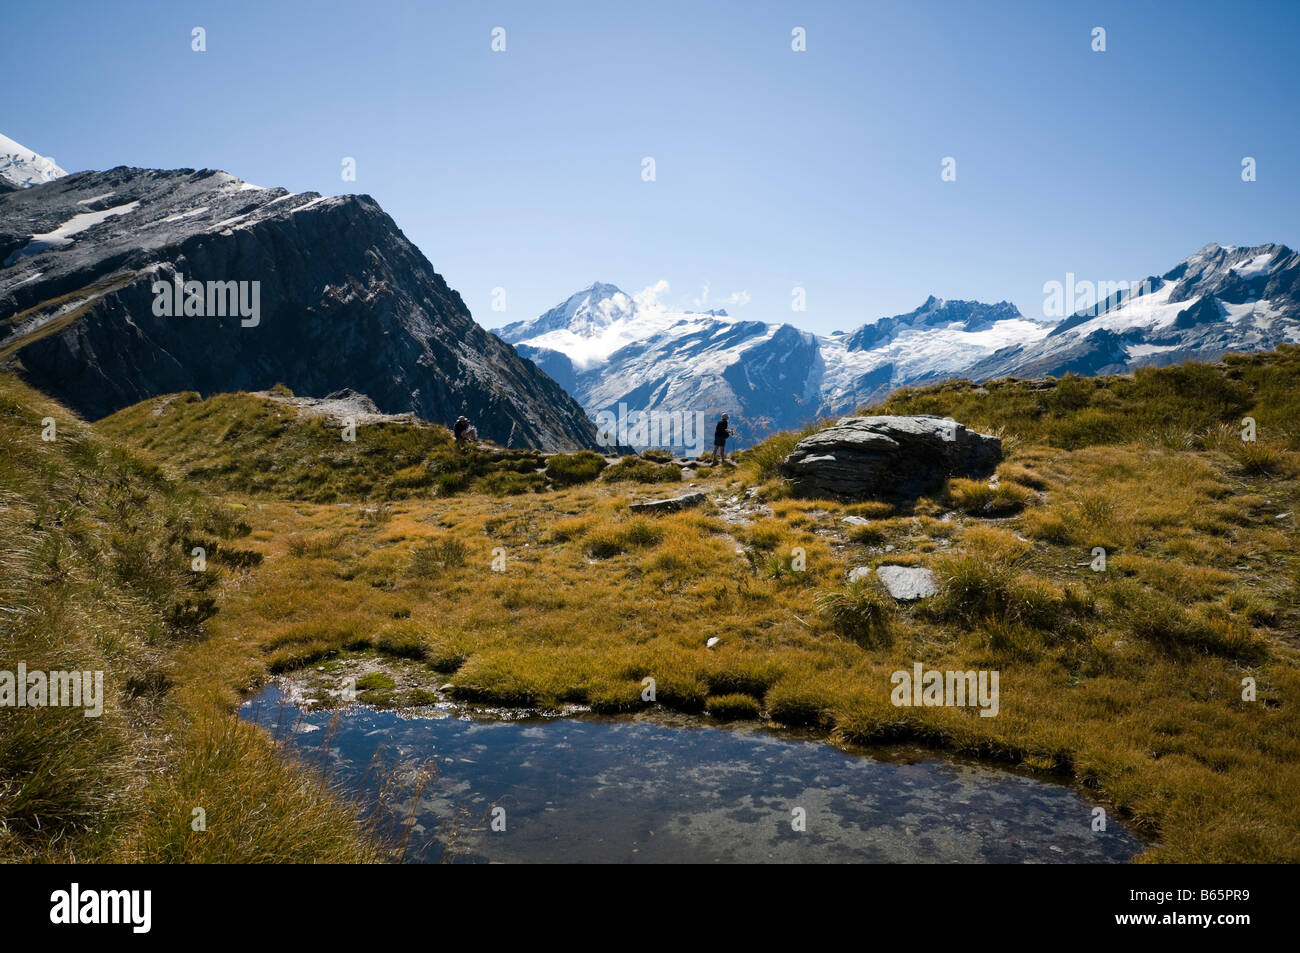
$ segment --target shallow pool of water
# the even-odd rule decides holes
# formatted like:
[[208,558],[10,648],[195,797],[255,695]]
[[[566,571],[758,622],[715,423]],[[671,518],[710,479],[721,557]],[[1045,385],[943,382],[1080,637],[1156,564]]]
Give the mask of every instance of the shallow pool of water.
[[[340,712],[300,709],[276,683],[241,708],[242,716],[265,726],[367,803],[384,802],[381,821],[397,837],[408,817],[407,861],[597,862],[996,862],[1120,862],[1142,850],[1142,842],[1110,818],[1105,832],[1093,832],[1093,806],[1068,786],[958,758],[904,748],[849,753],[815,740],[752,728],[719,727],[683,716],[476,718],[450,708],[401,713],[354,706]],[[794,829],[802,812],[804,830]]]

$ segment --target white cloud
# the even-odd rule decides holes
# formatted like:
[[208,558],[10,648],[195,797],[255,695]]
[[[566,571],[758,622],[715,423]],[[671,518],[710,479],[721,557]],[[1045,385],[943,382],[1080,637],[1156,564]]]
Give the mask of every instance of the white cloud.
[[638,311],[645,311],[662,312],[668,309],[661,299],[670,289],[669,281],[661,279],[654,284],[632,295]]

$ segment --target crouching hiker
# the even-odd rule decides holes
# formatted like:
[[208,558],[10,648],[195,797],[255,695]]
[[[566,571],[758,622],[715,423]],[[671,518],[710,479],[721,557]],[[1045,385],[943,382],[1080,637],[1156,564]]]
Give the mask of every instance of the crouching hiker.
[[470,423],[464,415],[458,417],[453,428],[453,432],[455,440],[458,446],[465,447],[469,446],[477,442],[478,436],[476,428]]

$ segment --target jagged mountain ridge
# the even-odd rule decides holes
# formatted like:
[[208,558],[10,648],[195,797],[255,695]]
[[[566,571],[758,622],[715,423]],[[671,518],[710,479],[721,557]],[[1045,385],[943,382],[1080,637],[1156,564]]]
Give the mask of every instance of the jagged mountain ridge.
[[1046,334],[1047,327],[1022,317],[1012,304],[929,299],[911,313],[889,317],[849,333],[820,336],[788,324],[735,320],[722,311],[682,312],[644,306],[615,286],[597,282],[532,321],[516,322],[497,331],[570,391],[590,414],[616,410],[621,404],[632,410],[699,411],[711,419],[726,411],[732,415],[740,446],[756,442],[770,433],[799,426],[819,417],[847,412],[921,376],[959,370],[1010,342]]
[[[475,420],[481,434],[507,445],[557,449],[595,445],[594,425],[561,387],[472,320],[464,303],[375,201],[365,194],[331,197],[255,187],[221,171],[119,169],[80,173],[0,195],[0,359],[16,366],[27,380],[92,420],[157,394],[190,389],[207,394],[239,390],[257,391],[281,381],[302,396],[321,397],[346,387],[367,394],[384,413],[408,413],[448,425],[461,412]],[[156,316],[154,282],[170,282],[178,272],[187,280],[259,282],[260,318],[253,327],[238,317]]]
[[1002,376],[1058,376],[1065,373],[1095,375],[1121,372],[1143,365],[1166,365],[1191,359],[1214,360],[1228,352],[1271,350],[1281,343],[1300,343],[1300,255],[1284,245],[1222,246],[1212,242],[1161,276],[1148,278],[1138,293],[1116,294],[1097,305],[1078,310],[1043,339],[1002,349],[971,366],[967,375],[976,380]]
[[1117,293],[1097,305],[1082,308],[1054,326],[1025,318],[1013,304],[929,298],[911,313],[880,318],[851,331],[819,336],[789,325],[727,319],[714,313],[646,311],[615,286],[598,282],[537,319],[509,325],[499,333],[561,383],[592,414],[626,404],[630,410],[702,410],[709,418],[729,411],[743,444],[755,442],[772,431],[797,427],[819,417],[842,414],[881,400],[894,389],[962,377],[978,381],[996,377],[1119,373],[1141,365],[1215,359],[1230,351],[1258,351],[1300,341],[1300,255],[1281,244],[1235,247],[1210,244],[1139,289]]

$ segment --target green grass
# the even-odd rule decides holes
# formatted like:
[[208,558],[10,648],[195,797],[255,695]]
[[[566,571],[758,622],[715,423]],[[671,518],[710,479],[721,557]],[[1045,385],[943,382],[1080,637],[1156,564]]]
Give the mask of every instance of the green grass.
[[813,605],[837,634],[864,647],[887,646],[891,640],[890,624],[894,606],[893,600],[873,577],[852,582],[840,589],[824,591],[817,598]]
[[721,721],[738,720],[751,720],[759,718],[760,704],[757,699],[749,695],[737,693],[717,696],[710,696],[705,702],[705,711],[711,716]]
[[[79,708],[29,708],[5,711],[0,723],[0,855],[4,859],[131,861],[206,860],[363,860],[379,856],[350,808],[297,763],[278,754],[265,734],[237,723],[231,710],[195,704],[176,663],[204,641],[223,577],[232,582],[260,563],[260,555],[240,547],[250,528],[238,513],[212,501],[196,487],[171,482],[152,463],[95,435],[67,412],[5,375],[0,380],[0,579],[0,669],[103,671],[105,696],[103,716],[88,719]],[[194,806],[207,806],[210,828],[201,836],[190,827]],[[192,548],[204,546],[209,556],[206,571],[192,572]],[[55,417],[57,440],[41,441],[41,420]],[[260,814],[252,809],[263,802],[275,805]]]
[[[1300,511],[1300,349],[1105,378],[948,384],[896,395],[873,412],[941,413],[1005,439],[997,487],[954,479],[933,497],[899,505],[792,499],[774,473],[798,435],[780,435],[741,455],[739,465],[692,477],[712,497],[757,487],[752,510],[734,519],[705,508],[644,519],[628,514],[629,484],[677,467],[634,456],[563,486],[523,457],[490,459],[491,472],[550,481],[555,491],[496,495],[470,466],[452,467],[419,484],[436,447],[351,474],[377,482],[414,481],[379,517],[304,496],[293,473],[323,466],[320,486],[335,486],[351,463],[312,459],[314,445],[268,436],[280,474],[261,487],[224,448],[208,401],[170,417],[153,403],[103,426],[114,437],[51,448],[32,442],[0,459],[0,489],[24,508],[0,507],[4,559],[29,568],[4,605],[37,605],[49,652],[67,648],[55,635],[87,628],[96,651],[123,651],[153,724],[133,714],[97,727],[109,758],[78,736],[43,735],[13,749],[24,776],[38,777],[31,751],[67,751],[67,764],[111,772],[103,785],[49,795],[70,805],[59,841],[81,857],[309,857],[315,837],[322,857],[367,850],[356,812],[247,728],[248,754],[224,737],[239,697],[271,674],[364,657],[399,686],[366,689],[380,704],[408,704],[447,684],[456,698],[499,705],[589,704],[598,711],[642,711],[643,679],[654,679],[658,707],[807,726],[840,743],[915,742],[1068,775],[1096,792],[1126,822],[1154,838],[1143,862],[1300,861],[1300,663],[1300,556],[1294,514]],[[311,820],[300,837],[275,814],[264,831],[232,803],[230,840],[191,841],[170,809],[210,790],[232,798],[265,797],[284,765]],[[892,707],[890,674],[920,661],[928,668],[1001,671],[1001,713],[985,720],[958,709]],[[869,581],[846,586],[846,570],[886,562],[934,569],[941,592],[917,603],[896,603]],[[204,588],[155,576],[187,514],[182,544],[196,536],[240,556],[215,563],[216,578]],[[46,836],[12,827],[6,857],[64,857]],[[186,502],[173,517],[166,497],[182,492],[231,505],[210,525]],[[137,441],[183,479],[137,476],[145,458],[115,448]],[[113,809],[121,803],[159,804],[157,821]],[[26,429],[42,412],[26,395],[13,413]],[[97,476],[116,454],[136,461],[110,480]],[[243,430],[229,441],[256,457],[258,443]],[[68,573],[67,590],[45,583],[54,565]],[[1257,441],[1241,441],[1242,417],[1256,419]],[[1242,699],[1243,679],[1257,683],[1257,701]],[[842,522],[850,514],[872,521],[862,530]]]
[[546,477],[558,486],[568,486],[589,482],[595,479],[606,466],[606,461],[601,455],[591,451],[580,451],[570,454],[553,454],[547,459]]
[[968,381],[955,381],[929,388],[899,390],[871,412],[901,414],[940,414],[953,417],[972,428],[1028,442],[1065,449],[1137,441],[1177,446],[1225,423],[1237,427],[1244,416],[1256,417],[1260,441],[1275,441],[1294,452],[1300,432],[1300,397],[1293,388],[1300,364],[1300,347],[1285,344],[1272,353],[1226,356],[1220,364],[1189,363],[1165,368],[1140,368],[1130,377],[1087,378],[1069,374],[1041,389],[1011,378],[975,385]]
[[605,481],[614,482],[621,481],[647,483],[681,482],[681,470],[677,465],[670,463],[657,463],[649,459],[630,455],[624,457],[614,464],[607,467],[601,475]]
[[457,447],[448,429],[439,425],[390,421],[358,425],[354,441],[344,441],[342,429],[324,417],[301,414],[294,406],[250,394],[221,394],[205,399],[191,392],[152,399],[125,409],[95,424],[108,437],[128,440],[146,454],[174,469],[179,478],[239,494],[324,503],[448,496],[471,491],[503,496],[542,491],[546,478],[537,472],[545,463],[537,451]]

